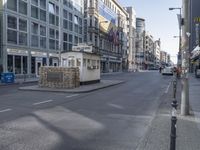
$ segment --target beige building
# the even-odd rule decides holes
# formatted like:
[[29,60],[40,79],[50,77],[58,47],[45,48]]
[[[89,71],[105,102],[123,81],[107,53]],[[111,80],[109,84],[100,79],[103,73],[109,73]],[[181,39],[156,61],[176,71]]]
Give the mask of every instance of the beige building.
[[128,14],[124,9],[117,1],[113,0],[85,0],[84,3],[84,19],[85,17],[84,24],[84,41],[93,47],[93,51],[101,54],[101,72],[115,72],[123,70],[121,69],[126,69],[127,65],[127,22]]

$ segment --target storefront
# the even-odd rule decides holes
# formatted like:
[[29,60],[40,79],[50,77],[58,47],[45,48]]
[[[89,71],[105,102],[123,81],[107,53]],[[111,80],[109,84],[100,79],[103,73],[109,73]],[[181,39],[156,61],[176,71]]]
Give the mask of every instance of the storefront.
[[28,72],[28,51],[26,50],[9,49],[7,49],[7,50],[7,68],[8,72],[13,72],[15,74],[27,74]]
[[48,56],[48,53],[44,52],[33,51],[29,52],[28,50],[8,49],[7,50],[7,70],[8,72],[12,72],[16,75],[18,76],[26,74],[28,75],[35,76],[39,76],[39,68],[42,66],[58,66],[59,64],[58,54],[50,53]]

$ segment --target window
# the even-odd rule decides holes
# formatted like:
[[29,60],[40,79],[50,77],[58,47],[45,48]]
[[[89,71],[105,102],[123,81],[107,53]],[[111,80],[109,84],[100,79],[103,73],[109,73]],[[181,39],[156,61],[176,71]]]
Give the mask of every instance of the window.
[[23,56],[23,74],[27,74],[27,56]]
[[78,67],[81,66],[81,59],[79,58],[76,59],[76,64]]
[[63,20],[63,27],[64,29],[68,29],[68,21],[67,20]]
[[63,41],[68,41],[68,34],[67,33],[63,33]]
[[38,19],[38,8],[34,6],[31,6],[31,17]]
[[63,0],[63,3],[65,7],[68,7],[68,0]]
[[46,9],[46,0],[40,0],[40,6],[41,8]]
[[40,26],[40,35],[42,36],[46,36],[46,27],[41,25]]
[[49,13],[55,14],[55,5],[53,3],[49,2]]
[[72,49],[72,44],[69,43],[69,51],[73,50]]
[[98,28],[98,20],[95,16],[95,27]]
[[56,39],[59,39],[59,33],[57,29],[56,32]]
[[46,11],[45,11],[41,9],[40,10],[40,20],[45,21],[46,21]]
[[36,63],[35,57],[31,57],[31,73],[34,74],[36,70],[35,69],[35,61]]
[[17,29],[17,18],[12,16],[8,16],[7,20],[8,24],[8,28]]
[[74,16],[74,22],[77,26],[78,24],[78,16]]
[[79,26],[79,34],[82,34],[82,26]]
[[69,35],[69,42],[72,42],[73,41],[73,37],[70,33]]
[[74,26],[75,30],[76,31],[74,32],[79,33],[79,29],[78,25],[75,24],[75,28]]
[[27,21],[25,20],[19,19],[19,29],[20,31],[24,31],[27,32]]
[[72,14],[73,13],[69,13],[69,20],[72,21],[73,21]]
[[31,3],[34,5],[38,6],[38,0],[31,0]]
[[55,40],[51,39],[49,39],[49,49],[55,49]]
[[42,48],[46,48],[46,37],[40,37],[40,47]]
[[92,16],[90,16],[90,27],[92,27]]
[[63,49],[64,51],[68,51],[68,43],[64,42],[63,43]]
[[27,3],[21,0],[19,0],[19,13],[26,15],[27,15]]
[[31,46],[35,47],[39,47],[38,46],[39,41],[37,40],[39,40],[38,37],[39,36],[33,35],[31,37]]
[[8,28],[7,33],[7,39],[8,43],[13,44],[17,44],[17,31],[9,30]]
[[13,55],[8,55],[7,58],[8,73],[9,72],[13,72]]
[[68,11],[64,9],[63,12],[63,17],[66,19],[68,19]]
[[34,34],[38,34],[38,24],[37,24],[33,22],[31,24],[31,33]]
[[49,14],[49,23],[54,25],[55,23],[55,15],[51,14]]
[[14,11],[17,11],[17,0],[8,0],[7,3],[7,8]]
[[21,74],[21,56],[14,56],[15,66],[15,74]]
[[27,44],[27,33],[19,32],[19,45],[21,45],[26,46]]
[[82,26],[82,20],[83,19],[79,18],[79,25]]
[[83,66],[86,67],[86,59],[83,59]]
[[73,1],[71,0],[69,0],[69,8],[73,9]]
[[49,30],[49,34],[50,38],[55,38],[55,30],[50,28]]
[[78,37],[76,35],[74,38],[74,41],[75,39],[74,44],[78,44]]
[[69,22],[69,30],[72,31],[73,31],[73,23],[71,22]]
[[82,38],[79,38],[79,43],[82,43]]
[[56,6],[56,15],[59,15],[59,8],[60,7]]

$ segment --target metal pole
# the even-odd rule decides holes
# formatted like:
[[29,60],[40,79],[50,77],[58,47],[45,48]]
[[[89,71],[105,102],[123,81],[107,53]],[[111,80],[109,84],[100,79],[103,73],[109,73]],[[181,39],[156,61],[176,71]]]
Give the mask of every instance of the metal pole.
[[189,0],[183,0],[183,11],[184,23],[183,28],[182,41],[183,45],[182,60],[182,82],[181,99],[181,115],[189,115],[189,84],[188,80],[189,62],[189,54],[188,56],[189,50]]
[[180,67],[181,70],[181,59],[182,61],[181,52],[181,44],[182,46],[181,38],[182,40],[181,36],[181,32],[182,20],[182,11],[181,13],[182,9],[180,7],[180,19],[179,32],[179,51],[178,56],[179,58],[178,59],[179,63],[178,61],[179,65],[178,63],[179,66],[177,67]]
[[61,0],[59,0],[59,44],[58,42],[59,46],[58,44],[59,48],[59,65],[61,68],[61,42],[62,36],[61,31],[62,33],[61,27],[61,23],[62,25],[61,21],[62,23],[61,17],[62,19],[61,14],[62,16],[62,12],[61,5],[62,7],[61,2]]

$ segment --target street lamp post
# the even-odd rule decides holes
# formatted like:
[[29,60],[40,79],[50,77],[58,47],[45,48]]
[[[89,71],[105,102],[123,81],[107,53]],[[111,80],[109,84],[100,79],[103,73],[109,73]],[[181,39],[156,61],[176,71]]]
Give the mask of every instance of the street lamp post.
[[181,35],[181,27],[183,23],[182,20],[182,9],[179,7],[175,8],[169,8],[169,10],[176,10],[174,9],[181,11],[179,13],[180,17],[179,22],[179,37],[178,35],[179,39],[179,49],[177,63],[177,65],[180,69],[181,67],[181,58],[182,60],[181,55],[181,44],[182,46],[181,40],[182,42]]

